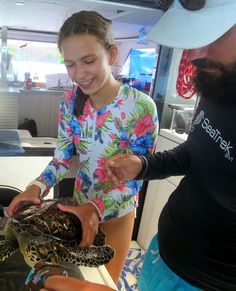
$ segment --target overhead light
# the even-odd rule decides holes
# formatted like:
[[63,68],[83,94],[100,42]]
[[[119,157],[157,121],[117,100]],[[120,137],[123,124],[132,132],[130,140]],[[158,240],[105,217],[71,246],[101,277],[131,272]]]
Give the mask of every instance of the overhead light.
[[16,5],[21,6],[23,6],[24,5],[24,1],[16,1]]

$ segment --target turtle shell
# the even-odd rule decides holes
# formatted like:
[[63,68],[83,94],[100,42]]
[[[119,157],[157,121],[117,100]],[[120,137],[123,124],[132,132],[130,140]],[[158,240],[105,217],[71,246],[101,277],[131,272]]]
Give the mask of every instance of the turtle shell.
[[75,240],[80,243],[82,236],[82,226],[81,222],[74,214],[58,210],[57,205],[59,203],[70,205],[78,205],[74,201],[67,198],[68,199],[48,200],[44,200],[41,204],[37,205],[26,205],[21,208],[16,212],[14,216],[14,220],[18,222],[20,227],[27,228],[29,232],[32,231],[38,231],[45,235],[49,235],[53,237],[58,240],[65,240],[70,242]]
[[19,248],[26,262],[30,267],[34,267],[40,261],[48,262],[56,265],[60,262],[66,262],[80,266],[97,267],[108,263],[114,256],[114,251],[105,241],[106,236],[100,228],[94,240],[93,245],[83,248],[79,246],[82,236],[82,226],[80,220],[73,214],[66,212],[60,211],[56,205],[59,203],[75,206],[79,205],[71,199],[65,198],[57,200],[43,200],[40,205],[26,205],[18,210],[13,217],[9,219],[6,225],[5,238],[0,245],[0,261],[4,261],[8,258]]

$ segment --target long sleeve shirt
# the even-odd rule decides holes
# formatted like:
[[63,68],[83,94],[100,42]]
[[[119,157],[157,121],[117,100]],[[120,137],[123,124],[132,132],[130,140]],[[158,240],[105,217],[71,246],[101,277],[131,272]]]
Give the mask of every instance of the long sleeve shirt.
[[106,182],[106,177],[104,167],[105,159],[117,153],[133,153],[138,155],[147,154],[153,152],[155,148],[158,131],[158,120],[156,106],[153,100],[144,93],[133,88],[122,84],[118,94],[111,103],[100,109],[93,108],[89,98],[87,99],[82,116],[76,117],[73,112],[76,93],[67,92],[66,99],[60,104],[58,134],[58,140],[53,159],[42,173],[37,179],[47,186],[47,192],[54,185],[64,178],[69,169],[74,154],[75,152],[78,159],[78,170],[76,175],[74,191],[74,198],[81,204],[98,199],[100,199],[99,203],[103,205],[104,211],[102,220],[104,220],[125,215],[135,207],[137,203],[137,195],[142,185],[141,181],[130,180],[126,183],[116,186]]
[[174,175],[185,175],[179,185],[171,195],[160,216],[158,228],[158,237],[160,248],[160,254],[169,267],[181,277],[199,288],[206,290],[236,290],[236,149],[236,135],[234,126],[236,118],[236,105],[221,104],[202,98],[196,112],[187,141],[172,150],[146,156],[148,168],[143,170],[143,179],[160,179]]

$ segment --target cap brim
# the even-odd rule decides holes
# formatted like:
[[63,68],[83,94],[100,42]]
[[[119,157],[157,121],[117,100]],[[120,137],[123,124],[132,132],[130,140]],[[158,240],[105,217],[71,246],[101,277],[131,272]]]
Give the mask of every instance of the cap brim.
[[171,7],[160,19],[147,35],[147,39],[151,41],[156,42],[161,45],[172,47],[187,49],[203,47],[213,42],[230,29],[236,22],[236,1],[232,1],[235,3],[226,4],[221,4],[221,7],[217,6],[205,7],[197,11],[189,11],[180,7]]

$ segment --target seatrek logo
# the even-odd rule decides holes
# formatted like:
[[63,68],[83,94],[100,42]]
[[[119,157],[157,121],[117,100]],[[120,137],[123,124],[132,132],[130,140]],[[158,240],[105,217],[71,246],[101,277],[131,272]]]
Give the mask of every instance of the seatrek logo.
[[196,117],[193,122],[191,128],[191,132],[193,132],[196,126],[199,125],[203,128],[210,138],[219,146],[221,150],[223,150],[225,154],[225,158],[232,162],[234,159],[231,154],[231,151],[233,151],[233,146],[231,146],[230,141],[226,141],[222,136],[221,132],[217,129],[215,129],[211,126],[210,121],[209,119],[205,117],[205,115],[204,111],[200,111],[200,112]]

